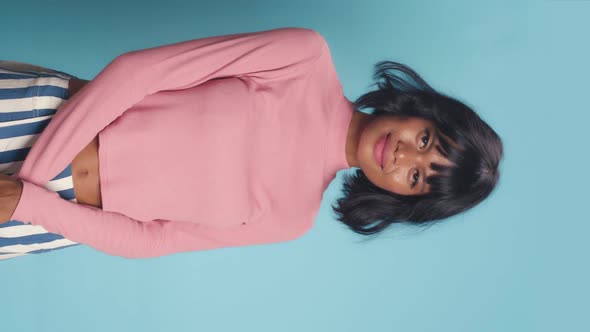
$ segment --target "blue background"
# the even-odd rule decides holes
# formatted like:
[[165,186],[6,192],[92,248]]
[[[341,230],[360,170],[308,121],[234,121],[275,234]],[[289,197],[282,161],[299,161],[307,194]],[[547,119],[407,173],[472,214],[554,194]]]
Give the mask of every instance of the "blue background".
[[505,152],[500,185],[490,198],[475,209],[422,232],[400,226],[367,243],[337,222],[329,206],[340,195],[342,171],[327,190],[314,229],[296,241],[177,254],[153,259],[131,260],[107,255],[85,246],[0,262],[1,295],[0,330],[5,331],[433,331],[590,331],[588,318],[590,269],[588,263],[590,223],[586,214],[589,110],[588,103],[590,1],[227,1],[166,1],[13,1],[2,4],[0,59],[26,62],[67,72],[90,80],[112,59],[123,52],[203,37],[292,26],[314,28],[326,38],[347,97],[351,100],[370,90],[372,67],[378,60],[396,60],[410,65],[437,89],[460,98],[473,106],[504,140]]

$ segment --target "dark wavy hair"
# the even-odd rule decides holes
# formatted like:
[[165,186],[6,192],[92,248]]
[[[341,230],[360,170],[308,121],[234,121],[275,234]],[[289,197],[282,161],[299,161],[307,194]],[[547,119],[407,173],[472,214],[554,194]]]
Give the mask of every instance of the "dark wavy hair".
[[358,98],[353,105],[354,109],[372,108],[375,116],[391,116],[418,117],[432,121],[439,132],[448,137],[452,142],[440,136],[440,153],[451,162],[451,167],[432,163],[431,168],[437,173],[425,178],[431,189],[427,194],[417,195],[402,195],[390,192],[374,185],[359,168],[353,175],[345,174],[343,181],[344,196],[337,200],[337,206],[331,205],[340,221],[356,233],[367,235],[379,233],[394,223],[400,223],[430,227],[435,222],[461,213],[475,206],[489,196],[499,180],[499,163],[503,156],[503,146],[498,134],[469,107],[458,100],[436,91],[421,78],[416,72],[404,64],[388,61],[381,61],[376,64],[373,79],[377,81],[378,89],[367,93]]

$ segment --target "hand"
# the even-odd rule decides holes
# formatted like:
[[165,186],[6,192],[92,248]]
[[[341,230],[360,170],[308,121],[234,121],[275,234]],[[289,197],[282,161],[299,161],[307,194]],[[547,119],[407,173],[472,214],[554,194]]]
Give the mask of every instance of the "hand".
[[22,181],[14,177],[9,176],[4,174],[0,174],[0,224],[10,221],[13,214],[19,202],[23,187]]

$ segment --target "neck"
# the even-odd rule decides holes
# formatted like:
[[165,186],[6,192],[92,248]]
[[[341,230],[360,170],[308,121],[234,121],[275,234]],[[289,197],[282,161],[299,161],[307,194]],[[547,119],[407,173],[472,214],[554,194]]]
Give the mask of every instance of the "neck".
[[349,167],[360,167],[357,158],[357,152],[360,141],[361,136],[365,126],[375,117],[373,115],[367,114],[353,109],[353,114],[350,122],[348,128],[345,150],[346,154],[346,159]]

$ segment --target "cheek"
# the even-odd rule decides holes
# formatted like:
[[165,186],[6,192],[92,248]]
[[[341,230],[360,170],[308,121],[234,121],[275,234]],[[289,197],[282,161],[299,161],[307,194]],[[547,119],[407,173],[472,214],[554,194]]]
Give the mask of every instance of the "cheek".
[[379,174],[375,177],[376,179],[375,184],[379,187],[385,190],[399,194],[406,195],[412,194],[408,185],[406,177],[407,173],[407,168],[399,167],[392,172],[387,174]]
[[405,178],[405,174],[407,174],[407,169],[403,167],[398,167],[391,173],[387,175],[387,179],[392,191],[401,194],[407,194],[409,189],[409,188],[406,182],[408,181]]

